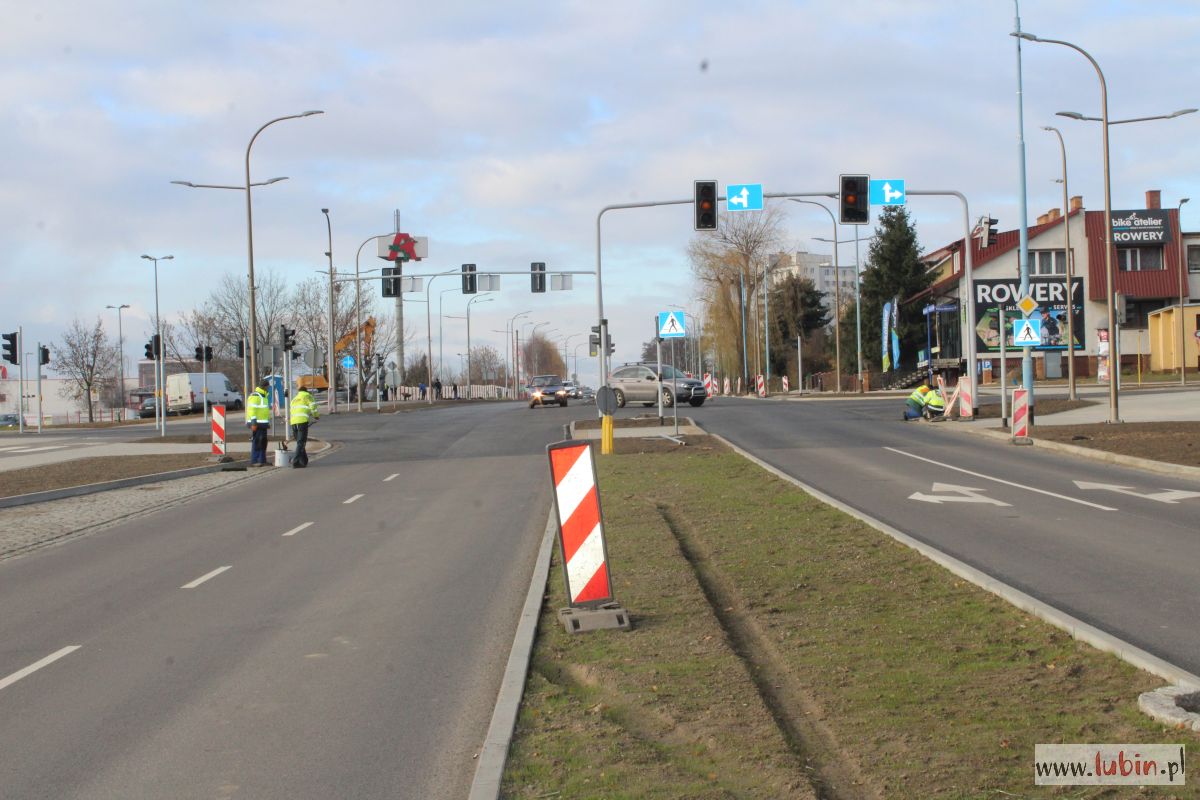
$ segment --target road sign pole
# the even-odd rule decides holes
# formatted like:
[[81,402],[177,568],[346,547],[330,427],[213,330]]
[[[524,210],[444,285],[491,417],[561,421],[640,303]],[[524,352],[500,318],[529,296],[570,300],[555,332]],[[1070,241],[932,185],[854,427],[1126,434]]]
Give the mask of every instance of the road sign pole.
[[657,407],[659,424],[661,425],[663,421],[662,384],[662,357],[661,346],[662,340],[659,329],[657,316],[655,319],[654,332],[656,345],[657,363]]
[[1007,386],[1006,343],[1007,337],[1005,325],[1004,305],[1002,301],[999,306],[1000,358],[1001,405],[1002,425],[1007,425],[1008,418],[1007,401]]

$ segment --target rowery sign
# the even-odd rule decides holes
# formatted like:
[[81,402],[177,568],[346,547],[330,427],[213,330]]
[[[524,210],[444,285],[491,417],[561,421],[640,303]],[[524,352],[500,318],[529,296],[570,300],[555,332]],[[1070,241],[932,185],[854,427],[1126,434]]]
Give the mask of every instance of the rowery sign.
[[[1063,351],[1068,348],[1066,315],[1069,304],[1074,310],[1072,318],[1074,349],[1083,350],[1082,341],[1085,333],[1084,318],[1083,286],[1081,277],[1072,279],[1072,303],[1067,302],[1065,279],[1061,277],[1030,277],[1028,295],[1038,304],[1032,315],[1041,321],[1042,333],[1042,344],[1032,349],[1040,351]],[[1013,321],[1024,317],[1017,304],[1022,297],[1019,279],[982,279],[974,281],[974,293],[977,345],[977,351],[981,353],[994,353],[1000,351],[999,308],[1004,307],[1007,348],[1020,347],[1013,340]]]
[[1113,241],[1117,246],[1126,245],[1152,245],[1167,243],[1170,239],[1166,211],[1159,209],[1140,210],[1112,211],[1111,219]]

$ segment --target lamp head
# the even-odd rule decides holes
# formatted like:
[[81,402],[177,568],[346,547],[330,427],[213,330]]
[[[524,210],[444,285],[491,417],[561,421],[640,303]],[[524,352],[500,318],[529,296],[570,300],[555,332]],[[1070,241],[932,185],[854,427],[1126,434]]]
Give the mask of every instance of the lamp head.
[[1179,201],[1179,205],[1181,206],[1186,203],[1189,202],[1190,198],[1183,198]]
[[1036,35],[1026,32],[1013,32],[1009,35],[1028,41],[1037,42],[1041,41]]
[[161,260],[173,260],[173,255],[166,255],[168,256],[161,257]]
[[280,177],[274,177],[262,183],[262,185],[269,185],[289,179],[285,176],[282,176]]
[[1172,118],[1178,117],[1184,115],[1197,112],[1197,108],[1187,108],[1185,109],[1181,109],[1174,112],[1169,115]]
[[304,117],[323,114],[325,112],[322,110],[309,110],[304,112],[299,115],[300,117]]
[[196,188],[194,183],[188,181],[174,180],[169,182],[170,183],[187,187]]
[[1041,129],[1045,131],[1056,131],[1057,129],[1052,126],[1042,126]]
[[151,256],[144,254],[140,256],[142,257],[141,258],[148,260],[154,260]]
[[1055,113],[1056,115],[1079,120],[1085,120],[1084,115],[1078,112],[1070,111],[1060,111]]
[[322,208],[321,211],[323,214],[328,215],[329,213],[329,209],[327,208]]

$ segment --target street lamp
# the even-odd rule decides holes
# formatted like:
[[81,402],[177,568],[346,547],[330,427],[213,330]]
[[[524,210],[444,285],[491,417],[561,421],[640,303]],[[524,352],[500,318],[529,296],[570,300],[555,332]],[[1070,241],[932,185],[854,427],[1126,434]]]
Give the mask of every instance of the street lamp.
[[[856,367],[858,375],[859,393],[864,392],[862,357],[862,327],[860,301],[861,271],[859,247],[860,242],[868,242],[879,237],[875,234],[861,239],[859,235],[860,226],[855,225],[855,243],[855,307],[856,329]],[[833,244],[838,247],[839,242],[835,239],[831,239],[824,237],[811,237],[815,240]],[[848,240],[839,244],[850,244]]]
[[[1065,253],[1066,296],[1067,300],[1067,335],[1069,400],[1076,400],[1076,385],[1074,359],[1074,336],[1073,327],[1074,307],[1072,291],[1073,272],[1070,233],[1068,176],[1065,146],[1061,131],[1052,126],[1043,126],[1043,130],[1054,133],[1057,137],[1060,147],[1062,166],[1063,202]],[[1001,331],[1001,337],[1006,333]]]
[[[357,248],[355,260],[355,272],[356,338],[356,349],[358,384],[358,389],[356,393],[358,413],[362,411],[363,381],[362,373],[364,357],[362,351],[361,285],[359,264],[362,249],[367,244],[389,234],[368,236]],[[380,390],[377,384],[376,393]],[[373,269],[367,271],[372,272],[377,271]],[[398,320],[398,324],[403,324]]]
[[1180,200],[1177,207],[1177,215],[1179,238],[1178,250],[1179,256],[1179,287],[1180,297],[1179,320],[1179,338],[1180,382],[1181,386],[1186,386],[1186,365],[1185,361],[1186,339],[1184,317],[1185,291],[1185,274],[1187,270],[1183,241],[1182,220],[1181,212],[1183,204],[1189,202],[1190,198],[1185,197]]
[[120,363],[119,367],[122,404],[121,420],[125,419],[125,411],[128,403],[127,398],[125,380],[125,353],[123,343],[123,331],[121,317],[121,313],[122,309],[130,308],[130,304],[122,304],[118,305],[107,305],[106,309],[116,309],[118,316]]
[[257,369],[256,293],[254,275],[254,260],[252,214],[252,184],[250,174],[250,159],[252,147],[259,134],[269,126],[282,121],[301,118],[325,113],[319,110],[309,110],[299,114],[283,116],[269,121],[261,126],[250,139],[246,149],[245,164],[245,187],[247,222],[248,260],[249,312],[248,358],[249,362],[249,375],[252,382],[260,379]]
[[163,371],[165,346],[161,334],[161,319],[159,311],[159,299],[157,269],[159,260],[172,260],[174,255],[169,255],[158,257],[142,254],[141,259],[151,260],[154,264],[155,312],[156,334],[159,344],[159,350],[155,367],[156,415],[156,422],[161,421],[159,427],[161,436],[165,437],[166,415],[165,399],[162,395],[165,382],[165,375]]
[[[793,202],[814,205],[824,210],[829,214],[833,227],[834,246],[833,250],[835,281],[835,374],[837,393],[841,393],[840,330],[840,273],[838,250],[837,219],[829,208],[816,201],[788,198]],[[861,388],[861,367],[858,381]]]
[[513,327],[516,319],[530,314],[532,310],[526,310],[509,318],[506,323],[505,336],[506,334],[506,353],[510,356],[509,360],[510,378],[512,378],[514,398],[518,389],[516,376]]
[[328,249],[325,253],[328,259],[329,271],[329,322],[328,345],[329,352],[327,357],[328,387],[327,406],[329,413],[336,413],[336,370],[334,349],[335,345],[335,279],[332,255],[332,238],[331,223],[328,207],[320,209],[327,222],[327,233]]
[[[1137,122],[1170,119],[1196,112],[1196,108],[1189,108],[1185,109],[1181,109],[1165,115],[1156,115],[1134,118],[1119,120],[1111,120],[1106,124],[1111,125],[1125,124]],[[1102,118],[1096,117],[1086,116],[1078,112],[1070,111],[1058,111],[1056,115],[1083,121],[1102,121]],[[1035,40],[1049,43],[1052,40]]]
[[452,287],[442,290],[439,294],[439,351],[438,370],[440,371],[444,366],[444,348],[443,325],[443,300],[445,293],[456,291],[462,292],[459,287]]
[[703,371],[702,366],[702,360],[699,352],[701,339],[698,321],[697,317],[682,306],[672,304],[667,307],[682,310],[686,318],[691,317],[693,325],[687,329],[693,333],[695,344],[693,347],[693,355],[696,365],[696,375],[700,375]]
[[1062,40],[1044,39],[1026,32],[1016,32],[1009,34],[1027,41],[1061,45],[1074,50],[1084,56],[1095,69],[1100,83],[1102,114],[1099,120],[1103,123],[1102,132],[1105,215],[1104,222],[1106,244],[1105,253],[1106,288],[1106,301],[1108,322],[1110,363],[1109,388],[1109,423],[1120,423],[1118,391],[1120,365],[1119,356],[1119,343],[1116,336],[1114,275],[1113,268],[1113,243],[1111,207],[1111,182],[1107,86],[1102,70],[1096,61],[1089,53],[1078,46]]
[[469,300],[467,304],[466,314],[467,328],[467,399],[471,399],[472,391],[471,360],[471,329],[470,322],[471,306],[477,302],[491,302],[496,298],[478,294]]

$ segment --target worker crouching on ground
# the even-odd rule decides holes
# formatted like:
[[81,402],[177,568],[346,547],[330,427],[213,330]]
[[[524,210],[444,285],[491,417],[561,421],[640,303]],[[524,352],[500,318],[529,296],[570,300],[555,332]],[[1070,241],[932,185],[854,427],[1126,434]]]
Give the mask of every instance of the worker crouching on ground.
[[267,466],[266,453],[270,413],[267,383],[264,381],[259,383],[255,390],[247,397],[246,412],[246,423],[251,433],[251,451],[250,466]]
[[308,463],[306,448],[309,427],[318,419],[316,399],[306,390],[302,388],[297,393],[292,400],[290,406],[290,420],[295,447],[292,463],[292,468],[305,468]]
[[924,414],[927,419],[938,419],[944,417],[945,407],[945,400],[941,393],[938,389],[931,389],[925,396]]
[[907,399],[903,417],[904,420],[909,420],[920,419],[924,414],[928,395],[932,390],[928,385],[924,383],[917,387]]

